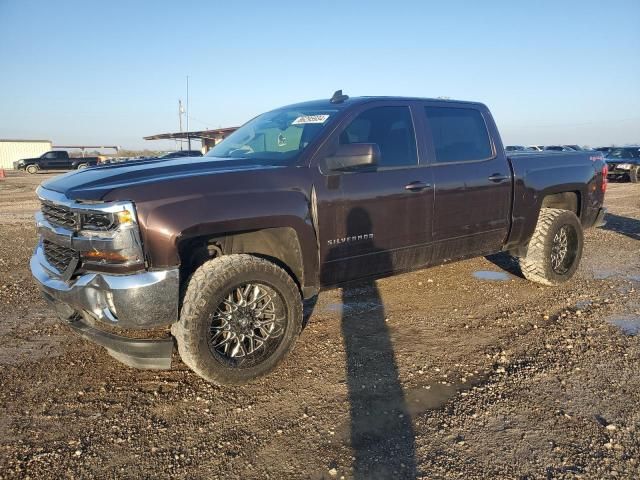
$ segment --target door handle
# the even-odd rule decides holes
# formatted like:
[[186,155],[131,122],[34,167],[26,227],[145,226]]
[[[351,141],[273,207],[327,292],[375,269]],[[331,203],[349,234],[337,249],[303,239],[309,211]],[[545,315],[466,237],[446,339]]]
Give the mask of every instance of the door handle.
[[489,180],[493,182],[498,183],[511,178],[510,177],[510,176],[498,174],[499,173],[495,173],[487,178]]
[[431,185],[418,181],[414,181],[404,186],[405,190],[413,192],[418,192],[427,189],[431,187]]

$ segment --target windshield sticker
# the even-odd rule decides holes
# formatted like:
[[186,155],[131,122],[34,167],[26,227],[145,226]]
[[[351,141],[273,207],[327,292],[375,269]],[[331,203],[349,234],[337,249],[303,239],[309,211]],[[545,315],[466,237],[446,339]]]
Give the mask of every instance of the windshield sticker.
[[285,136],[281,133],[280,133],[277,138],[277,143],[279,147],[283,147],[287,145],[287,140]]
[[292,123],[292,125],[309,124],[322,124],[328,119],[330,115],[325,114],[321,115],[310,115],[300,116],[295,119]]

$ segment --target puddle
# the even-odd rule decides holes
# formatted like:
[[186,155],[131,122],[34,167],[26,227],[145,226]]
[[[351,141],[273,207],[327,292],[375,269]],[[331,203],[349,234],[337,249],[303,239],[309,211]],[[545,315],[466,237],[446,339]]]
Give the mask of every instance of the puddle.
[[477,271],[473,273],[474,277],[481,280],[496,281],[507,281],[511,278],[507,273],[503,272],[489,271]]
[[340,314],[344,313],[346,314],[361,313],[373,310],[383,306],[383,304],[379,302],[369,302],[366,301],[362,302],[354,302],[340,303],[342,302],[331,303],[323,307],[321,311],[325,313],[336,313]]
[[577,310],[584,310],[590,306],[591,306],[592,302],[592,301],[588,299],[584,299],[582,300],[578,300],[575,305]]
[[607,322],[619,328],[624,335],[631,336],[635,336],[640,334],[640,316],[636,315],[632,315],[622,315],[610,317],[607,320]]

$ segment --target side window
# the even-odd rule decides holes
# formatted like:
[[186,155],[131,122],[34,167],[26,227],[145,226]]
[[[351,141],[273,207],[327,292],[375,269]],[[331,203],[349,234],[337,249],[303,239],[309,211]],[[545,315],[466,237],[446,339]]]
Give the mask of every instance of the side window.
[[441,163],[482,160],[492,157],[492,149],[486,125],[480,112],[474,109],[442,107],[425,107],[426,115],[431,128],[436,156],[436,162]]
[[414,130],[410,111],[408,107],[400,106],[401,107],[390,106],[373,108],[361,113],[349,124],[341,134],[339,140],[340,144],[367,143],[374,143],[379,146],[381,154],[379,166],[384,167],[412,166],[417,164],[416,143]]
[[45,155],[46,160],[47,159],[55,159],[57,156],[57,152],[50,152]]

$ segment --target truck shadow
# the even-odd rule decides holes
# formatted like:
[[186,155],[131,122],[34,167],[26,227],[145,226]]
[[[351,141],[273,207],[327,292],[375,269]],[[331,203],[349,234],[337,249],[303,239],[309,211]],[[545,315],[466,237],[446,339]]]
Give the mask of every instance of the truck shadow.
[[[379,290],[374,279],[343,287],[342,292],[341,326],[346,353],[346,364],[347,383],[350,406],[350,426],[344,429],[349,431],[345,436],[353,451],[353,479],[388,478],[415,478],[417,474],[415,456],[415,440],[412,421],[400,380],[389,330],[385,321],[385,311]],[[346,229],[347,236],[371,232],[371,221],[367,212],[356,207],[348,213]],[[363,240],[370,245],[359,244],[376,259],[376,265],[391,270],[392,262],[389,253],[375,248],[372,240]],[[329,258],[336,253],[330,251]]]
[[601,229],[612,231],[626,236],[635,240],[640,240],[640,220],[634,218],[626,217],[608,213],[605,217],[605,224]]
[[490,255],[484,257],[489,261],[499,268],[517,277],[524,278],[517,259],[516,259],[507,253],[503,252],[498,253]]

